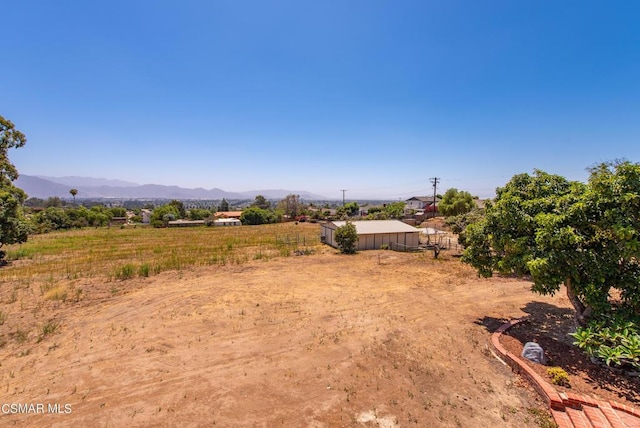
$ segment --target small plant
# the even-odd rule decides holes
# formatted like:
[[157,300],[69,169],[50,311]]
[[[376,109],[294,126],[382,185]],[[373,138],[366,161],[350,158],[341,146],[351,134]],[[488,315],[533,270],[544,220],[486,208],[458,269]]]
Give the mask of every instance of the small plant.
[[552,417],[548,411],[536,408],[529,408],[528,413],[534,418],[537,425],[541,428],[558,428],[558,425],[554,421]]
[[150,267],[148,263],[145,263],[141,265],[140,266],[138,270],[138,275],[141,277],[149,277]]
[[17,328],[13,335],[14,338],[18,344],[22,344],[27,341],[28,335],[28,331],[27,331]]
[[387,250],[389,249],[389,245],[387,244],[383,244],[380,246],[380,250]]
[[568,373],[563,369],[559,367],[552,367],[547,369],[547,373],[551,378],[552,383],[556,385],[563,386],[570,386],[570,381]]
[[116,269],[115,275],[116,279],[124,280],[132,278],[135,276],[135,267],[132,263],[128,263]]
[[58,329],[59,325],[59,323],[54,320],[49,320],[42,326],[40,335],[39,336],[37,342],[41,342],[43,339],[52,334]]
[[66,286],[62,285],[50,289],[44,293],[43,298],[46,300],[57,300],[66,301],[68,295],[68,291]]

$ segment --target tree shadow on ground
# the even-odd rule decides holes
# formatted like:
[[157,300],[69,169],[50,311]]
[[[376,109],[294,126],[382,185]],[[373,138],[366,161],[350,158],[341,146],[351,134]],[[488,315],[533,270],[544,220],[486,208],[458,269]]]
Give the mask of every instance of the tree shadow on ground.
[[[533,364],[534,368],[544,377],[546,377],[546,368],[550,366],[562,367],[572,378],[571,383],[573,387],[564,389],[574,392],[600,395],[604,390],[608,392],[607,397],[614,399],[623,398],[631,403],[640,404],[640,379],[615,372],[605,366],[594,364],[586,353],[573,344],[574,339],[569,335],[577,329],[573,309],[560,307],[542,302],[529,302],[522,310],[528,314],[527,320],[516,325],[506,332],[503,344],[508,343],[509,352],[521,352],[521,346],[528,342],[536,342],[543,348],[548,361],[547,367]],[[517,341],[508,341],[509,337]],[[519,344],[516,350],[515,343]]]

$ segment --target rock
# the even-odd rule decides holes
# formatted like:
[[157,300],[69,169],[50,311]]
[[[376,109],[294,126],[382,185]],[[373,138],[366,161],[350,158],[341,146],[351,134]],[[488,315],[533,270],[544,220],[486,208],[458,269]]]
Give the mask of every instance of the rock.
[[543,349],[538,343],[534,342],[527,342],[524,346],[521,356],[537,363],[545,365],[546,364],[546,360]]

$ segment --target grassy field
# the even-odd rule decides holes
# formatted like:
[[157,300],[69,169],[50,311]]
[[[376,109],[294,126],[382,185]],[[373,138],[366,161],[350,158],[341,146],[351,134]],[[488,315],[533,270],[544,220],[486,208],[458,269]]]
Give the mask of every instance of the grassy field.
[[0,284],[11,284],[18,287],[42,282],[44,289],[53,288],[55,284],[61,281],[89,278],[103,278],[111,280],[150,276],[165,271],[212,265],[242,264],[249,260],[266,259],[289,256],[295,251],[311,252],[319,243],[319,227],[315,224],[288,223],[258,226],[178,228],[160,229],[137,227],[74,230],[31,236],[27,243],[7,247],[7,258],[10,263],[0,270]]

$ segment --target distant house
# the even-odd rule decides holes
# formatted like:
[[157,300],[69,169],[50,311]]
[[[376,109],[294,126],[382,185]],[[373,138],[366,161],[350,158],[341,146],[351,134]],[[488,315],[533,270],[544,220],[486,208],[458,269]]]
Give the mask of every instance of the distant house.
[[221,218],[234,218],[239,219],[242,213],[242,211],[219,211],[215,213],[214,214],[214,218],[218,219]]
[[114,225],[125,225],[127,222],[128,218],[126,217],[112,217],[109,224],[113,226]]
[[241,222],[239,219],[235,218],[221,218],[213,221],[214,226],[241,226]]
[[416,210],[423,210],[429,212],[437,211],[437,205],[441,198],[435,198],[435,204],[433,196],[415,196],[404,201],[406,202],[405,209]]
[[[393,249],[405,250],[410,249],[416,249],[419,244],[419,230],[398,220],[371,220],[367,221],[353,221],[358,237],[358,241],[356,244],[356,250],[368,250],[379,249],[384,246]],[[335,240],[335,232],[338,227],[344,226],[345,221],[334,221],[321,224],[321,241],[333,247],[337,248],[338,246]]]
[[147,209],[143,209],[141,210],[142,222],[144,224],[150,224],[152,213],[152,211]]

